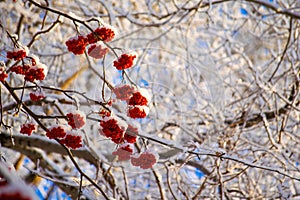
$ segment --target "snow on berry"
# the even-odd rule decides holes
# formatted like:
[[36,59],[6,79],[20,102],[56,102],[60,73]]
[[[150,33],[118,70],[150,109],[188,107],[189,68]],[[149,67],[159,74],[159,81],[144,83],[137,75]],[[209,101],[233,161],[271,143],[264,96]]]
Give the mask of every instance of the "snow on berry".
[[37,131],[36,130],[35,124],[31,123],[26,123],[28,124],[22,124],[21,127],[20,133],[23,134],[27,134],[29,136],[31,135],[33,131]]
[[118,161],[124,161],[129,160],[131,155],[132,155],[133,150],[131,148],[129,144],[124,144],[120,146],[117,150],[112,153],[112,155],[118,156]]
[[85,125],[86,121],[86,117],[84,113],[81,111],[74,111],[76,112],[68,113],[67,116],[66,114],[68,123],[72,128],[73,129],[77,129],[81,128]]
[[147,105],[148,105],[148,104],[150,100],[150,95],[146,89],[142,88],[140,89],[138,90],[140,91],[135,92],[131,97],[128,102],[129,105],[134,105],[132,106],[138,105],[142,106]]
[[91,33],[87,35],[87,40],[89,44],[93,44],[101,40],[102,41],[108,42],[112,41],[115,35],[115,31],[111,28],[105,27],[100,27],[96,29]]
[[87,40],[88,39],[81,35],[78,36],[74,37],[73,37],[66,41],[65,43],[68,49],[68,51],[69,51],[76,55],[79,55],[84,53],[86,45],[88,44]]
[[129,143],[135,143],[136,141],[136,140],[138,133],[138,128],[132,125],[128,124],[128,127],[124,135],[124,140]]
[[27,190],[31,188],[26,187],[24,189],[23,185],[18,185],[8,184],[2,187],[1,186],[0,195],[0,199],[7,200],[31,200],[36,199],[32,193],[32,191],[30,195]]
[[119,70],[123,70],[131,67],[135,64],[134,61],[134,59],[138,56],[133,54],[132,55],[126,54],[122,54],[118,59],[117,61],[114,61],[113,65]]
[[45,98],[45,96],[42,92],[36,91],[35,92],[31,92],[29,95],[31,100],[34,101],[38,101],[44,98]]
[[8,76],[6,72],[4,67],[0,67],[0,81],[2,82],[6,81],[5,80]]
[[29,50],[26,46],[21,48],[16,49],[13,51],[8,51],[7,54],[7,56],[5,56],[9,59],[13,59],[17,61],[22,59],[26,57],[29,53]]
[[133,166],[135,166],[139,167],[143,169],[148,169],[153,167],[153,165],[157,163],[158,159],[158,154],[155,153],[149,150],[146,151],[139,155],[132,155],[131,158],[131,162]]
[[122,100],[127,100],[131,97],[135,90],[135,88],[129,85],[121,85],[119,86],[118,86],[114,88],[113,87],[113,92],[116,96],[117,99]]
[[41,63],[37,63],[35,66],[31,66],[25,73],[25,75],[24,79],[27,81],[34,82],[36,80],[44,80],[47,75],[48,71],[48,70],[47,66]]
[[66,126],[62,125],[55,125],[51,127],[51,129],[50,127],[46,133],[46,135],[49,139],[53,139],[64,138],[66,136],[66,132],[67,130]]
[[129,106],[128,109],[128,111],[127,115],[132,118],[134,119],[137,118],[144,118],[148,115],[149,111],[149,108],[146,106]]
[[104,117],[100,122],[100,127],[99,132],[100,134],[105,136],[106,137],[111,138],[111,140],[117,144],[119,144],[123,142],[123,139],[126,128],[127,130],[127,125],[123,120],[119,119],[116,117]]
[[0,178],[0,183],[1,181],[0,188],[0,199],[3,200],[34,200],[38,199],[31,187],[30,187],[23,182],[16,174],[15,170],[12,164],[8,164],[7,162],[0,161],[0,167],[1,171],[0,176],[5,178]]
[[108,52],[109,51],[108,48],[104,48],[100,45],[96,44],[92,45],[91,45],[88,50],[88,55],[96,59],[100,59],[104,57]]

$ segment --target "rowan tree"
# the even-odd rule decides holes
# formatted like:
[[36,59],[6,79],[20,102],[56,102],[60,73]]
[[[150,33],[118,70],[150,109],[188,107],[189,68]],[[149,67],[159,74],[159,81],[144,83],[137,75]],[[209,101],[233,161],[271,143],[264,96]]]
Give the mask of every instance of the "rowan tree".
[[300,108],[299,104],[300,74],[300,3],[296,0],[180,0],[162,1],[156,0],[134,1],[130,0],[92,1],[5,0],[0,2],[1,57],[0,76],[0,117],[1,127],[0,142],[0,199],[173,199],[300,199],[300,143]]

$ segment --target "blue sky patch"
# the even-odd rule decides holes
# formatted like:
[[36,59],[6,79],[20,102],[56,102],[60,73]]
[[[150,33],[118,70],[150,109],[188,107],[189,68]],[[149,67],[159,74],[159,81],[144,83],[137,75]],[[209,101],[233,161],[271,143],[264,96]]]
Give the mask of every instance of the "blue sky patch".
[[248,14],[247,10],[243,8],[241,8],[240,11],[241,14],[247,16]]
[[195,173],[198,178],[200,178],[204,177],[204,174],[201,170],[197,169],[196,168]]

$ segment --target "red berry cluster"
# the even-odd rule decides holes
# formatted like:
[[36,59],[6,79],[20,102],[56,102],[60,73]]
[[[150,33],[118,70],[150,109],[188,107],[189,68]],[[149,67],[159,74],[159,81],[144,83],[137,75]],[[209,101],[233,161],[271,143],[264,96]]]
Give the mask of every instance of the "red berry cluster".
[[[78,55],[83,54],[85,50],[87,45],[91,45],[88,49],[88,55],[96,59],[100,59],[104,57],[108,52],[108,48],[104,48],[100,45],[98,44],[94,44],[100,41],[108,42],[112,41],[115,35],[115,31],[110,28],[104,27],[100,27],[96,29],[91,33],[87,34],[86,36],[82,35],[80,35],[76,37],[71,38],[65,42],[66,45],[69,51],[76,55]],[[131,67],[134,65],[134,61],[137,56],[132,54],[133,55],[127,54],[123,54],[112,64],[119,70],[123,70]]]
[[133,87],[129,85],[120,85],[122,86],[115,87],[113,90],[114,94],[115,94],[117,99],[122,100],[127,100],[131,97],[135,90],[134,87]]
[[128,102],[128,105],[131,105],[135,106],[136,105],[143,106],[148,104],[148,100],[147,97],[143,96],[140,92],[135,92],[131,97]]
[[30,67],[26,72],[25,75],[24,79],[27,81],[34,82],[36,80],[44,80],[46,76],[48,71],[47,72],[47,67],[43,64],[40,63],[35,66]]
[[138,129],[132,125],[127,125],[126,123],[119,119],[115,117],[109,116],[103,116],[103,118],[100,122],[100,128],[99,130],[100,134],[110,139],[117,144],[126,143],[135,143],[136,141],[136,137],[138,134]]
[[116,62],[115,60],[113,64],[118,70],[122,70],[132,67],[134,64],[134,60],[136,57],[136,55],[134,55],[122,54],[118,59]]
[[21,127],[20,133],[23,134],[27,134],[29,137],[32,133],[32,132],[36,130],[36,128],[34,124],[33,123],[29,123],[27,124],[22,124]]
[[118,156],[118,161],[124,161],[129,160],[133,152],[133,151],[130,146],[129,144],[123,144],[125,145],[121,145],[117,150],[112,153],[112,155]]
[[95,45],[90,46],[88,50],[88,54],[92,57],[98,59],[100,59],[104,57],[104,55],[108,53],[108,48],[102,48],[99,44],[94,44],[96,43],[99,41],[109,42],[113,40],[115,33],[111,28],[103,27],[99,27],[92,32],[85,36],[84,35],[80,35],[76,37],[71,38],[65,42],[66,45],[69,51],[76,55],[78,55],[83,54],[87,45],[91,44]]
[[65,126],[57,125],[55,126],[54,126],[50,128],[49,129],[46,133],[46,135],[49,139],[53,139],[64,138],[66,135],[66,128]]
[[27,64],[24,63],[23,65],[13,66],[10,69],[10,71],[15,73],[18,74],[24,75],[24,79],[27,81],[33,82],[36,80],[44,80],[48,72],[48,70],[47,66],[39,62],[37,59],[33,58],[29,58],[30,62]]
[[70,148],[75,149],[79,148],[83,146],[82,143],[82,137],[75,132],[73,131],[68,131],[66,136],[64,136],[66,137],[62,139],[61,138],[60,143],[65,145]]
[[138,134],[138,128],[133,126],[133,125],[128,124],[128,126],[124,135],[124,140],[129,143],[134,143],[136,142],[136,138],[138,137],[136,137]]
[[81,128],[85,125],[86,121],[86,118],[84,113],[80,111],[75,111],[77,112],[69,113],[67,115],[66,114],[68,123],[72,128],[73,129],[77,129]]
[[157,163],[158,159],[158,155],[155,153],[149,150],[146,151],[142,153],[134,155],[132,149],[128,143],[124,143],[115,151],[111,154],[118,157],[118,161],[122,161],[131,160],[132,165],[144,169],[148,169],[152,167],[153,167],[153,165]]
[[148,115],[149,111],[149,107],[147,105],[149,104],[150,96],[146,89],[140,89],[140,90],[134,93],[133,94],[128,101],[128,116],[135,119],[136,118],[144,118]]
[[29,94],[31,100],[34,101],[38,101],[44,98],[45,98],[44,94],[40,92],[33,92]]
[[25,65],[20,65],[11,67],[10,70],[10,71],[15,73],[18,74],[25,75],[28,70],[29,70],[30,66],[31,65],[23,64]]
[[108,48],[102,48],[102,46],[97,44],[94,44],[90,46],[88,50],[88,55],[96,59],[100,59],[104,57],[108,52],[109,51]]
[[75,149],[82,147],[82,137],[74,131],[71,131],[67,130],[67,127],[61,125],[57,125],[50,128],[49,129],[46,133],[46,136],[50,139],[57,139],[60,143],[65,145],[70,148]]
[[27,47],[23,47],[23,48],[16,49],[13,51],[9,51],[7,52],[7,56],[5,56],[9,59],[13,59],[17,61],[23,59],[27,56],[28,56],[29,51]]
[[105,117],[104,119],[100,121],[100,126],[101,128],[99,130],[100,134],[111,139],[111,140],[117,144],[119,144],[123,142],[123,138],[125,133],[126,127],[123,126],[118,123],[118,122],[119,121],[112,117]]
[[129,117],[134,118],[132,119],[139,118],[144,118],[148,115],[149,111],[149,108],[146,106],[129,106],[128,109],[128,113],[127,113]]
[[65,44],[67,45],[68,51],[69,51],[75,54],[75,55],[79,55],[84,53],[86,45],[88,44],[87,40],[84,36],[80,35],[79,36],[72,38],[68,40],[67,40]]
[[87,39],[89,43],[89,44],[93,44],[101,40],[102,41],[108,42],[112,41],[115,35],[115,33],[112,29],[104,27],[99,27],[101,28],[98,28],[91,33],[87,35]]
[[5,80],[8,76],[8,75],[5,70],[4,67],[1,67],[0,70],[0,81],[2,82],[6,81]]
[[133,166],[135,166],[139,167],[143,169],[148,169],[152,167],[157,161],[158,159],[158,155],[150,151],[146,151],[141,154],[136,156],[131,156],[131,162]]
[[129,85],[123,85],[114,88],[113,91],[116,96],[117,99],[122,100],[126,100],[128,104],[128,108],[127,115],[132,118],[144,118],[148,115],[149,111],[149,109],[148,105],[150,100],[150,96],[147,90],[143,89],[141,89],[137,91],[132,87]]

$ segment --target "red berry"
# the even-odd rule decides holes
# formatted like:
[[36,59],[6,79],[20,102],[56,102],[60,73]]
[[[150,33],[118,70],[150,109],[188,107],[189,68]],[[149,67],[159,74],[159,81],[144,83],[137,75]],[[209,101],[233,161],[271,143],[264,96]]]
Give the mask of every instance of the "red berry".
[[122,70],[132,67],[134,64],[134,60],[136,57],[136,55],[134,55],[122,54],[118,59],[116,62],[115,60],[113,64],[118,70]]
[[67,117],[68,124],[74,129],[82,128],[84,126],[86,122],[86,118],[84,113],[80,111],[75,111],[77,112],[69,113],[66,115]]
[[110,117],[111,116],[111,112],[107,111],[109,110],[103,109],[99,112],[99,114],[102,118],[106,117]]
[[55,125],[57,126],[54,126],[50,128],[49,129],[46,133],[46,136],[50,139],[64,138],[66,135],[66,128],[64,126],[60,125]]
[[23,65],[14,66],[10,68],[11,72],[13,72],[17,74],[25,75],[27,71],[30,67],[30,65],[23,64],[25,65],[21,66]]
[[123,142],[123,138],[125,131],[125,127],[120,124],[119,123],[117,120],[111,117],[107,117],[100,121],[100,128],[99,130],[100,134],[101,134],[109,138],[111,138],[111,140],[117,144],[119,144]]
[[27,47],[22,47],[24,48],[16,49],[13,51],[9,51],[7,52],[7,56],[5,56],[9,59],[20,60],[24,58],[28,55],[29,51]]
[[27,134],[29,137],[32,133],[32,132],[36,130],[36,128],[34,124],[32,123],[27,123],[29,124],[25,124],[21,125],[21,128],[20,133],[23,134]]
[[87,39],[83,36],[80,35],[80,36],[75,37],[68,40],[67,40],[65,44],[66,44],[68,48],[68,52],[69,51],[76,55],[79,55],[84,53],[86,45],[88,44],[87,41]]
[[112,153],[112,155],[118,156],[118,160],[120,161],[124,161],[129,160],[131,155],[132,155],[133,150],[130,147],[130,145],[126,144],[122,146]]
[[131,162],[133,166],[135,166],[139,167],[143,169],[148,169],[152,167],[156,163],[158,159],[158,155],[150,151],[147,151],[137,156],[131,156]]
[[94,32],[87,35],[87,40],[89,44],[91,44],[96,43],[96,42],[101,40],[102,41],[108,42],[112,41],[115,35],[114,31],[112,29],[104,27],[100,27],[102,28],[97,28]]
[[147,105],[148,103],[148,101],[146,97],[142,96],[143,95],[139,92],[135,92],[129,100],[128,104],[131,105],[142,105],[140,106]]
[[102,46],[100,45],[95,44],[93,45],[90,47],[89,47],[88,51],[88,55],[96,59],[100,59],[104,57],[108,52],[109,51],[108,48],[102,48]]
[[149,111],[149,108],[146,106],[129,106],[128,111],[128,116],[135,119],[136,118],[144,118],[148,115]]
[[25,73],[25,75],[24,79],[27,81],[34,82],[36,80],[44,80],[47,74],[48,70],[46,65],[39,63],[35,66],[33,66],[28,69]]
[[136,141],[136,140],[138,133],[138,128],[135,127],[129,124],[127,129],[124,135],[124,140],[128,142],[129,143],[135,143]]
[[6,81],[5,80],[8,76],[8,75],[5,70],[4,67],[1,67],[0,70],[0,81],[2,82]]
[[68,132],[67,133],[67,134],[64,139],[60,140],[60,143],[65,145],[70,148],[75,149],[79,148],[83,146],[82,143],[82,137],[75,132],[71,131],[70,131]]
[[32,66],[34,66],[38,64],[39,62],[40,64],[39,59],[39,58],[33,55],[33,56],[30,57]]
[[34,101],[38,101],[44,98],[45,98],[44,94],[40,92],[33,92],[29,94],[31,100]]
[[112,106],[113,102],[114,101],[110,100],[107,102],[107,105]]
[[117,87],[116,86],[113,90],[114,95],[115,94],[117,99],[123,100],[127,100],[131,97],[135,90],[134,87],[129,86],[131,85],[122,85]]

